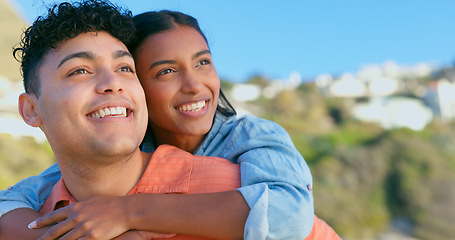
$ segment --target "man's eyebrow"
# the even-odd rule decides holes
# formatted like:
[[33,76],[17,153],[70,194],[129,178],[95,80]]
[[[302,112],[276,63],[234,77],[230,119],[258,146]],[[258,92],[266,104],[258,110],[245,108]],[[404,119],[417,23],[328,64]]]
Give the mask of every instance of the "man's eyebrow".
[[[90,60],[94,60],[96,56],[91,52],[86,51],[84,52],[79,52],[71,54],[65,57],[59,64],[57,68],[58,68],[66,62],[74,58],[82,58]],[[112,55],[113,58],[116,59],[127,56],[133,58],[133,56],[127,51],[121,50],[117,50],[119,51],[115,51]]]
[[70,59],[77,58],[82,58],[86,59],[91,60],[95,59],[95,55],[91,52],[78,52],[69,55],[62,59],[62,60],[59,64],[57,68],[57,69],[66,62],[70,60]]
[[127,51],[121,50],[117,50],[119,51],[114,52],[112,56],[113,56],[114,60],[115,59],[127,56],[133,58],[132,54]]

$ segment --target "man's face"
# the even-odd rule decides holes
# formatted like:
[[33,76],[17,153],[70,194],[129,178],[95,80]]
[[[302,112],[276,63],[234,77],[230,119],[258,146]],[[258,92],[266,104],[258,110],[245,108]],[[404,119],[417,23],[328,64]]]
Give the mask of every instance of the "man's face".
[[136,151],[145,133],[147,122],[147,113],[144,93],[135,73],[134,62],[126,47],[117,39],[105,32],[89,33],[82,34],[59,45],[57,49],[47,54],[44,58],[39,71],[41,90],[39,98],[34,98],[35,108],[39,121],[31,125],[40,126],[47,137],[57,159],[78,157],[82,159],[89,159],[94,156],[100,161],[107,160],[120,156],[127,156]]

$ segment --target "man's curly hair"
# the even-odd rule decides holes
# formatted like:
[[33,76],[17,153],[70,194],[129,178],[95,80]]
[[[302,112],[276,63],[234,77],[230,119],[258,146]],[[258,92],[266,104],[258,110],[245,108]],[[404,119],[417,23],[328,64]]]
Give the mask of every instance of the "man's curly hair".
[[38,98],[40,91],[40,86],[38,73],[42,60],[49,51],[57,49],[65,41],[75,37],[82,33],[105,31],[122,42],[127,45],[133,40],[135,28],[132,19],[132,15],[130,11],[124,10],[108,2],[100,0],[87,0],[72,4],[67,2],[56,4],[48,10],[47,16],[41,16],[36,19],[33,24],[24,31],[19,47],[14,48],[13,53],[14,58],[21,62],[21,70],[24,81],[25,92],[35,94]]

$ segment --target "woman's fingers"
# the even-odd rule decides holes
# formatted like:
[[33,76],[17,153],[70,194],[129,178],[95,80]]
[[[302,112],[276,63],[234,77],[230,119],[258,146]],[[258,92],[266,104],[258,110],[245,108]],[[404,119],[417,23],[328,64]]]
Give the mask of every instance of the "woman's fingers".
[[64,220],[68,217],[67,209],[63,208],[58,210],[57,210],[50,213],[44,216],[39,218],[32,222],[28,225],[28,228],[32,229],[39,228],[50,225],[58,223]]
[[64,238],[60,238],[69,232],[74,228],[73,224],[68,221],[63,221],[53,226],[42,236],[37,240],[47,240],[62,239]]

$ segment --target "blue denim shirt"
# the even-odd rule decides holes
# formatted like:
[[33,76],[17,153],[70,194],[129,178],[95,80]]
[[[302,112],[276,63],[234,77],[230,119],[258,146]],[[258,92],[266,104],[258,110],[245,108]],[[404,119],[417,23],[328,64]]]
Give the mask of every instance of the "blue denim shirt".
[[[226,117],[221,114],[217,114],[212,128],[203,142],[193,154],[197,155],[222,157],[240,165],[241,175],[241,186],[238,190],[243,196],[251,209],[245,227],[244,239],[250,240],[271,239],[302,239],[308,235],[312,229],[314,212],[313,197],[311,190],[312,178],[309,168],[302,156],[296,149],[287,132],[276,123],[250,115],[237,118],[236,116]],[[39,175],[28,178],[18,183],[9,190],[0,191],[0,215],[17,208],[26,207],[37,210],[43,205],[53,186],[60,177],[58,166],[55,164]],[[153,152],[155,148],[152,138],[148,135],[143,142],[142,151]]]

